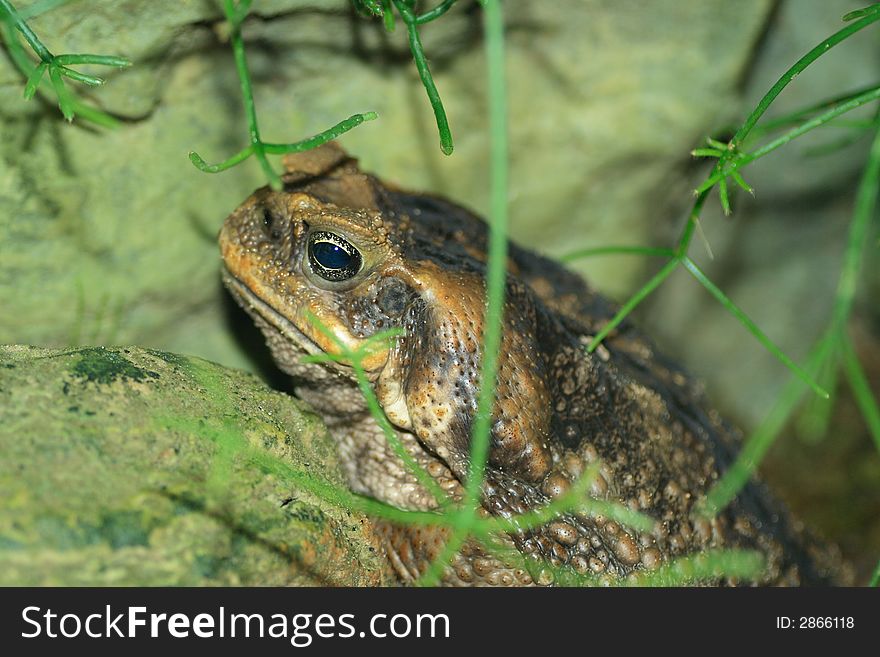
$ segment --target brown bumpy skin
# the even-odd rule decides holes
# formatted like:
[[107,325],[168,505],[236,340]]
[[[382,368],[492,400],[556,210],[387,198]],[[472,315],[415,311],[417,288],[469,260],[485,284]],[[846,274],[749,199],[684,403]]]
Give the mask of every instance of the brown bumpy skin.
[[[636,331],[624,324],[592,355],[584,347],[615,310],[576,276],[553,262],[510,245],[501,357],[483,502],[485,514],[506,517],[538,508],[567,491],[592,462],[600,466],[588,494],[639,510],[657,520],[654,531],[637,532],[603,517],[567,514],[537,529],[510,534],[507,545],[526,558],[498,560],[473,541],[465,544],[445,572],[443,583],[457,585],[515,585],[551,583],[547,572],[565,570],[614,578],[639,569],[651,570],[673,558],[717,546],[760,549],[767,562],[762,584],[833,584],[839,565],[835,552],[812,542],[756,482],[748,485],[722,514],[712,521],[691,518],[692,506],[730,464],[738,447],[738,438],[706,404],[696,386]],[[404,332],[389,347],[371,354],[363,363],[378,398],[407,450],[452,497],[460,496],[466,474],[481,358],[487,226],[472,213],[442,198],[401,191],[361,172],[353,160],[333,144],[288,158],[284,191],[258,190],[227,219],[220,236],[226,286],[263,331],[279,367],[295,377],[296,393],[320,411],[337,441],[352,489],[406,509],[434,509],[437,503],[394,454],[365,405],[350,368],[340,363],[300,363],[304,353],[339,353],[338,345],[315,327],[312,314],[343,344],[355,349],[376,332],[398,326]],[[404,583],[417,578],[445,545],[445,530],[385,525],[387,555]],[[330,233],[359,254],[360,267],[342,279],[322,278],[310,257],[310,242]],[[523,563],[557,566],[553,569],[525,568]]]

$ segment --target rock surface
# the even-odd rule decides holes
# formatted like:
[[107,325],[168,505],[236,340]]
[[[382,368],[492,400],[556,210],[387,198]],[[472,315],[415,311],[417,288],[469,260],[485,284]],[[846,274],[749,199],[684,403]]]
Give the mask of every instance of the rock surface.
[[296,400],[265,388],[255,377],[198,359],[136,348],[51,350],[26,347],[0,347],[0,560],[0,586],[15,585],[280,585],[380,585],[389,581],[369,519],[319,499],[296,482],[297,471],[322,485],[345,487],[335,463],[334,447],[318,419]]

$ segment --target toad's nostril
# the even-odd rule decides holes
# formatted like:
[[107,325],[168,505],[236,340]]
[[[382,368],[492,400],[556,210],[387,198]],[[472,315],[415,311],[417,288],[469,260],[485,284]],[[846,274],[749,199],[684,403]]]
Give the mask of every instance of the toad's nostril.
[[278,226],[278,221],[276,217],[269,208],[263,208],[263,223],[266,234],[274,241],[278,241],[282,235],[281,231]]

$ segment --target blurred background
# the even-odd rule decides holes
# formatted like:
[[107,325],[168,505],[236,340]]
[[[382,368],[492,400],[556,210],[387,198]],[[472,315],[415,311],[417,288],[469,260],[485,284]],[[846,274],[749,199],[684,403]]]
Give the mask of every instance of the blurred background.
[[[217,4],[209,0],[68,0],[29,21],[52,52],[89,52],[124,55],[135,63],[97,90],[76,89],[84,99],[123,119],[112,131],[78,119],[68,126],[50,101],[22,99],[23,78],[0,47],[0,343],[48,346],[134,344],[198,356],[258,373],[279,390],[289,385],[269,360],[261,339],[221,289],[215,235],[226,216],[265,179],[254,160],[215,176],[201,173],[186,158],[192,149],[214,163],[246,146],[246,123],[225,25]],[[668,0],[560,0],[553,2],[505,1],[510,98],[511,214],[513,239],[555,257],[583,247],[614,245],[672,246],[710,163],[689,156],[709,136],[728,137],[780,74],[817,43],[842,27],[841,17],[861,4],[845,0],[705,0],[695,4]],[[376,110],[381,117],[346,134],[340,141],[370,171],[401,186],[444,194],[483,213],[488,200],[486,96],[479,6],[472,0],[460,0],[447,15],[421,29],[423,42],[456,139],[452,157],[441,155],[432,113],[413,65],[402,24],[389,35],[378,20],[360,18],[346,1],[257,0],[243,29],[263,136],[271,142],[297,141],[357,112]],[[821,128],[744,170],[756,196],[734,194],[732,217],[723,217],[713,193],[702,224],[715,258],[696,240],[690,253],[722,289],[787,353],[800,362],[828,322],[858,181],[866,160],[869,135],[836,149],[822,148],[854,135],[841,126]],[[795,420],[761,466],[771,486],[810,526],[839,543],[865,580],[880,555],[880,456],[845,384],[840,385],[827,432]],[[690,277],[679,271],[637,310],[636,322],[704,382],[712,402],[747,434],[763,419],[791,374]],[[804,72],[774,104],[768,116],[778,116],[878,81],[878,24],[843,43]],[[876,221],[871,231],[851,330],[875,395],[880,388],[880,283]],[[622,302],[658,268],[656,260],[616,255],[575,262],[593,286]],[[847,118],[871,117],[870,107]]]

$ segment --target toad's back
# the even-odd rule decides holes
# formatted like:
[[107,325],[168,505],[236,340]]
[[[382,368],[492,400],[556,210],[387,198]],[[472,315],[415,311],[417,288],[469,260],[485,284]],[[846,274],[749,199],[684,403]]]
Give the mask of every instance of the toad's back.
[[[716,547],[751,548],[766,555],[763,583],[829,584],[838,559],[804,535],[757,483],[749,484],[729,507],[712,520],[693,516],[695,503],[732,463],[739,441],[707,405],[693,383],[632,328],[623,325],[591,355],[584,346],[613,313],[613,307],[560,265],[511,245],[500,357],[483,502],[485,513],[505,517],[540,508],[572,488],[585,471],[592,474],[589,495],[635,509],[655,519],[654,529],[639,532],[601,516],[572,512],[538,528],[511,534],[507,543],[526,559],[494,556],[474,541],[464,544],[443,577],[450,584],[519,584],[551,582],[550,570],[611,577],[655,568],[672,558]],[[340,354],[340,343],[355,350],[380,331],[397,327],[402,333],[389,347],[371,352],[363,363],[378,399],[408,452],[450,496],[459,497],[468,472],[469,444],[475,412],[483,330],[486,223],[445,199],[396,190],[365,174],[339,148],[327,147],[289,159],[284,191],[259,190],[228,218],[220,236],[228,287],[262,329],[280,367],[296,377],[297,391],[323,414],[339,445],[340,455],[353,489],[405,508],[432,509],[437,502],[396,455],[363,402],[350,368],[338,362],[301,364],[303,353]],[[389,558],[404,582],[416,578],[444,546],[447,530],[384,525]]]

